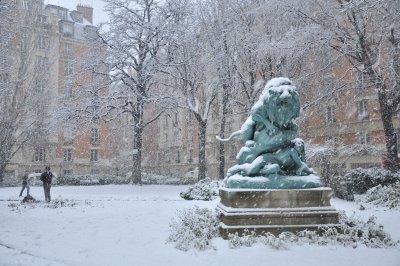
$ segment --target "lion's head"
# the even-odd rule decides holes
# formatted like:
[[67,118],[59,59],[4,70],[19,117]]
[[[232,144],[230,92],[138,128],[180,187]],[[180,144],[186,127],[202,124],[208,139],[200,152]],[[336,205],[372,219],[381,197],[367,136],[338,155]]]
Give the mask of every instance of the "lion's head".
[[293,120],[299,116],[300,112],[300,101],[298,93],[296,88],[290,80],[286,78],[272,78],[266,85],[260,98],[264,103],[265,112],[267,116],[269,121],[279,128],[287,128],[291,124]]

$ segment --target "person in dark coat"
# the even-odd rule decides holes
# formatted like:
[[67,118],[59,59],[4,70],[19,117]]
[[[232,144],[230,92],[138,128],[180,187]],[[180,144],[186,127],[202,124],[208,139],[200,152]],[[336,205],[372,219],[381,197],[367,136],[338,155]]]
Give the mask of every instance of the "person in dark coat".
[[50,202],[51,198],[50,194],[50,190],[53,177],[53,175],[51,171],[49,166],[46,166],[45,168],[45,172],[42,173],[40,179],[43,183],[44,192],[45,196],[45,200],[48,202]]
[[29,189],[30,191],[29,183],[28,170],[26,170],[24,176],[22,178],[22,188],[19,196],[21,197],[26,187],[27,190],[27,196],[29,196]]

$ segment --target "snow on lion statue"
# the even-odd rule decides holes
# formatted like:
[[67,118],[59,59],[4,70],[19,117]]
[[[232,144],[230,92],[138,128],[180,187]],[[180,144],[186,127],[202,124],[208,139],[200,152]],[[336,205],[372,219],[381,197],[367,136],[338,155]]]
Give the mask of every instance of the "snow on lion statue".
[[240,138],[244,141],[245,146],[241,148],[236,158],[237,164],[228,170],[228,176],[239,174],[243,176],[268,176],[273,174],[286,175],[307,175],[315,172],[305,164],[304,143],[301,139],[297,138],[298,126],[292,121],[300,115],[300,101],[298,92],[292,81],[287,78],[280,77],[271,79],[266,85],[258,100],[252,108],[249,116],[242,126],[240,130],[233,132],[226,140],[216,136],[219,141],[228,141],[236,137]]

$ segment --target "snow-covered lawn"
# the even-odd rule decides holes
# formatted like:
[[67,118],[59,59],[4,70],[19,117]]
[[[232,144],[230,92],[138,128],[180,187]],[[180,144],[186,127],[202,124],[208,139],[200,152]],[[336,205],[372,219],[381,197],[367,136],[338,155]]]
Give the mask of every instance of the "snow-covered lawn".
[[[345,266],[377,266],[400,266],[400,247],[375,249],[360,245],[356,248],[333,245],[322,246],[310,245],[292,245],[286,250],[276,250],[260,244],[236,249],[229,248],[228,240],[213,239],[214,250],[201,251],[191,250],[185,252],[176,249],[173,243],[166,243],[169,233],[169,224],[172,218],[177,216],[177,210],[198,206],[214,209],[220,198],[210,201],[187,201],[180,198],[179,193],[187,187],[181,186],[152,186],[111,185],[107,186],[69,187],[52,187],[53,201],[60,197],[70,206],[49,209],[45,203],[32,206],[28,204],[20,206],[18,194],[21,188],[0,188],[0,265],[74,265],[78,266],[125,265],[187,265],[191,266],[204,265],[249,265],[300,266],[304,265]],[[359,210],[359,204],[333,198],[331,202],[338,210],[345,210],[350,217],[354,211],[366,220],[371,215],[377,216],[378,220],[391,235],[393,240],[400,240],[400,210],[377,207],[367,204],[363,204],[366,210]],[[44,197],[42,187],[31,187],[31,195],[42,201]]]

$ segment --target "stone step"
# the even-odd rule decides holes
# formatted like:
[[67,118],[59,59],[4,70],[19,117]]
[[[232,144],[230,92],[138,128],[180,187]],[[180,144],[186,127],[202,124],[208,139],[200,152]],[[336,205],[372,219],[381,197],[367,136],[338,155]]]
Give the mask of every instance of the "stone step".
[[302,208],[296,209],[291,208],[289,209],[284,209],[280,208],[263,210],[250,208],[239,212],[229,212],[233,209],[225,209],[223,205],[219,204],[216,209],[221,215],[221,222],[229,226],[240,226],[244,225],[248,226],[257,225],[278,225],[282,226],[291,225],[302,225],[325,224],[338,224],[338,212],[333,208],[329,208],[321,209],[323,208],[306,209]]

